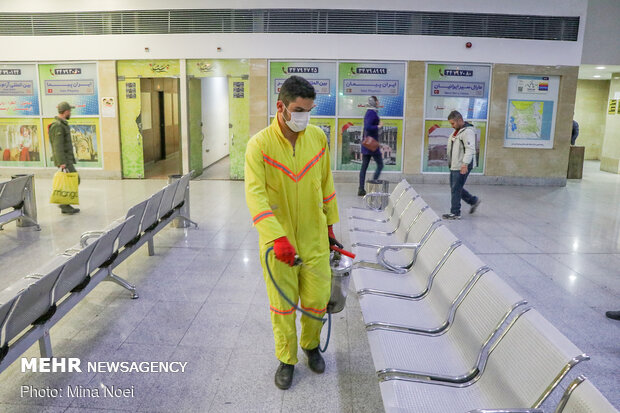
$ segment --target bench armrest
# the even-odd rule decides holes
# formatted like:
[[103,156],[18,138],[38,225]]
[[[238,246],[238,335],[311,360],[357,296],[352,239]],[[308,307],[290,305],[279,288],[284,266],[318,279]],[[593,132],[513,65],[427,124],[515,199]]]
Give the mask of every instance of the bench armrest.
[[80,244],[82,248],[88,246],[91,239],[95,239],[100,237],[106,232],[104,231],[87,231],[82,234],[80,238]]
[[[408,271],[415,263],[418,251],[421,245],[418,243],[406,243],[404,244],[396,244],[383,246],[378,249],[377,254],[377,262],[382,265],[394,272],[400,273],[404,273]],[[398,251],[403,249],[409,249],[413,250],[413,258],[411,262],[406,265],[399,265],[391,263],[386,259],[385,254],[388,251]]]

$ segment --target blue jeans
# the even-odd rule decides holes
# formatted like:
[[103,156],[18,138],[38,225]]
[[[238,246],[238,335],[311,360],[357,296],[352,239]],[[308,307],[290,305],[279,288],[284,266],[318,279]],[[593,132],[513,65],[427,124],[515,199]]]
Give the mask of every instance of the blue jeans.
[[378,179],[383,168],[383,163],[381,153],[377,151],[377,153],[365,155],[362,155],[362,164],[359,177],[359,189],[364,189],[365,185],[365,179],[368,166],[371,158],[374,159],[377,165],[376,169],[374,173],[373,179],[376,180]]
[[468,192],[468,191],[463,188],[467,179],[467,178],[473,167],[473,162],[468,165],[468,172],[465,174],[461,174],[459,170],[451,170],[450,173],[451,201],[451,214],[460,215],[461,211],[461,199],[471,205],[475,204],[479,199]]

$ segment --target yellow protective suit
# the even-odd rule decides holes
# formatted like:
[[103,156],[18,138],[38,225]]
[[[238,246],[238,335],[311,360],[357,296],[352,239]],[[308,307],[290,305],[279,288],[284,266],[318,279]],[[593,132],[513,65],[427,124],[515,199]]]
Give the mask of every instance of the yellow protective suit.
[[[324,314],[330,297],[331,275],[327,226],[338,222],[338,212],[326,136],[320,128],[310,125],[299,134],[294,148],[284,136],[276,118],[269,126],[251,138],[247,146],[245,161],[245,183],[246,201],[259,235],[260,253],[270,306],[277,358],[284,363],[293,364],[297,363],[297,339],[294,308],[281,297],[268,276],[264,261],[266,252],[275,239],[286,236],[304,262],[303,266],[291,267],[275,259],[273,252],[269,256],[269,263],[273,276],[280,287],[293,302],[301,301],[301,308],[320,316]],[[313,349],[319,345],[322,322],[302,315],[300,344],[303,349]]]

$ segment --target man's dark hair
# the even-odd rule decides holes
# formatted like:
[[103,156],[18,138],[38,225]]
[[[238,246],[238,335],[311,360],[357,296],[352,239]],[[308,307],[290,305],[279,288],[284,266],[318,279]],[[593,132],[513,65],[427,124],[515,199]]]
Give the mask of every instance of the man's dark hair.
[[452,120],[454,119],[458,120],[459,119],[463,119],[463,118],[460,112],[456,110],[452,110],[448,116],[448,120]]
[[313,87],[305,78],[298,76],[291,76],[282,83],[278,97],[278,100],[282,101],[287,106],[291,102],[296,100],[299,97],[303,98],[316,99],[316,93]]

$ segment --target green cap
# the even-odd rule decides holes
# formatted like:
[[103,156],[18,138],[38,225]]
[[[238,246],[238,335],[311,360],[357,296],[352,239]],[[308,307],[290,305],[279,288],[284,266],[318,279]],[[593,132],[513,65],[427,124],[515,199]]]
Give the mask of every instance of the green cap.
[[62,102],[60,102],[57,107],[58,109],[58,113],[62,113],[68,110],[75,108],[75,106],[71,106],[68,102],[64,101]]

